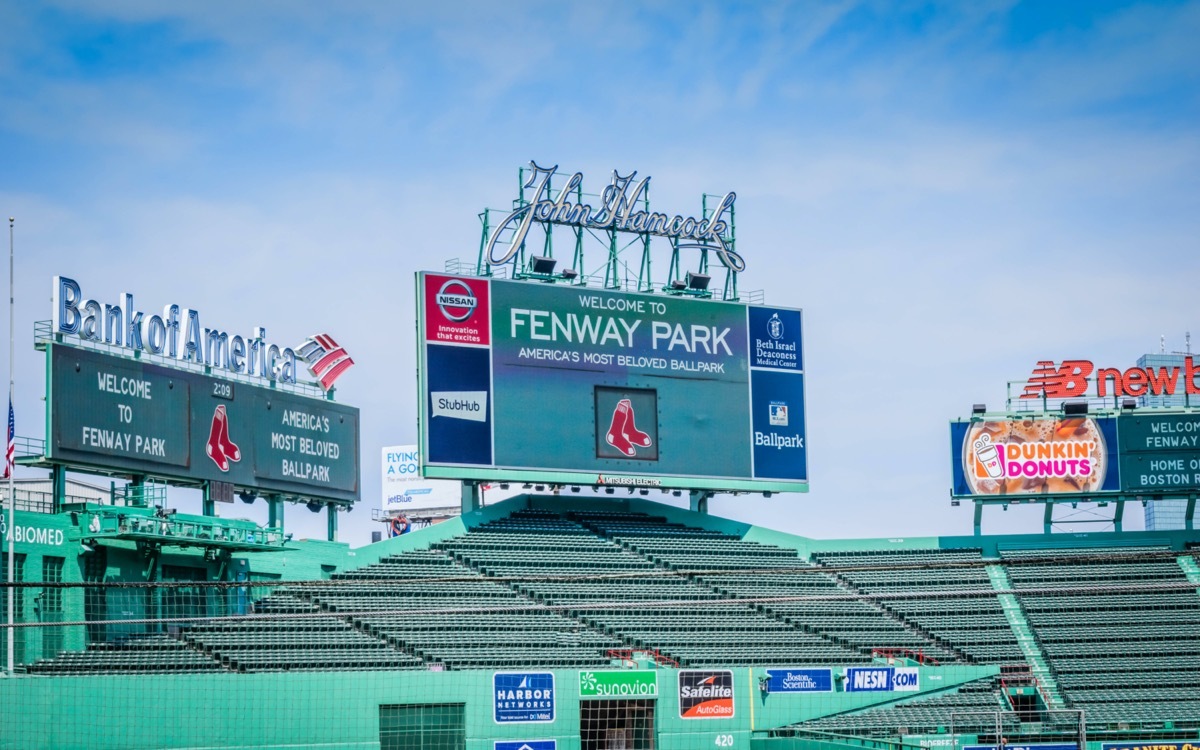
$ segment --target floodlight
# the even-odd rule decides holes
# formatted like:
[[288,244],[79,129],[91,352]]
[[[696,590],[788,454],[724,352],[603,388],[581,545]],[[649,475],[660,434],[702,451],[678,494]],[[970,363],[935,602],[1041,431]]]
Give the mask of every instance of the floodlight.
[[1065,402],[1062,406],[1063,414],[1069,416],[1078,416],[1087,415],[1090,407],[1086,401]]
[[564,268],[559,274],[562,279],[566,281],[571,281],[578,277],[578,271],[572,268]]
[[522,485],[522,489],[526,489],[527,490],[532,488],[534,486],[530,483],[525,483]]
[[773,492],[769,491],[765,491],[762,493],[764,498],[768,498],[772,497]]
[[672,495],[676,497],[680,497],[681,495],[681,491],[679,490],[673,490]]
[[505,490],[509,489],[509,483],[505,482],[499,484],[500,489]]
[[539,484],[535,487],[536,491],[540,492],[545,490],[545,485]]
[[606,487],[605,489],[605,493],[610,495],[614,493],[614,489],[611,487]]
[[986,404],[980,403],[975,403],[972,407],[972,415],[981,415],[985,414],[987,409]]
[[256,494],[249,492],[238,493],[238,496],[241,501],[248,504],[252,504],[257,498]]
[[1121,402],[1121,409],[1132,410],[1137,408],[1137,400],[1133,398],[1124,398]]
[[669,285],[670,290],[683,290],[687,288],[687,284],[683,281],[679,280],[672,280]]
[[646,496],[649,494],[649,490],[643,488],[643,489],[638,490],[642,496]]
[[578,493],[582,490],[580,486],[571,486],[570,490],[574,493]]
[[306,507],[313,513],[319,513],[322,508],[322,504],[318,502],[314,501],[310,501],[306,503]]
[[702,291],[707,289],[711,280],[710,275],[688,272],[686,284],[688,288],[693,290]]
[[955,499],[951,501],[951,506],[954,507],[958,507],[962,504],[959,500]]
[[552,275],[558,260],[548,256],[535,256],[530,256],[529,265],[530,271],[535,274],[546,275]]

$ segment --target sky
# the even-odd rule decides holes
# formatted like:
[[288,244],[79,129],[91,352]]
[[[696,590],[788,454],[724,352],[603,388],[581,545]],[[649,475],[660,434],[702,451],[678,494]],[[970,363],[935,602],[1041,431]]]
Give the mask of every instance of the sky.
[[[515,196],[519,169],[531,161],[585,174],[585,189],[598,192],[614,170],[651,175],[655,210],[699,215],[701,194],[735,191],[742,292],[761,291],[768,304],[804,308],[810,493],[716,497],[711,512],[817,538],[892,537],[972,533],[971,507],[950,507],[949,420],[969,414],[973,402],[1002,409],[1008,381],[1025,381],[1038,360],[1080,358],[1125,368],[1146,352],[1182,350],[1185,332],[1200,334],[1200,44],[1200,2],[571,2],[309,3],[13,2],[0,4],[0,213],[14,217],[17,434],[44,437],[44,358],[33,347],[33,323],[50,318],[51,277],[69,275],[93,298],[113,301],[126,290],[147,310],[173,302],[203,311],[206,324],[237,332],[264,325],[271,340],[297,343],[318,330],[333,334],[357,363],[338,383],[338,400],[361,408],[362,502],[341,521],[341,540],[366,543],[380,495],[380,448],[417,438],[413,274],[478,254],[481,209],[508,206]],[[1040,511],[985,514],[985,532],[1041,531]],[[320,538],[325,519],[298,508],[288,513],[289,531]],[[257,518],[265,511],[238,503],[219,510]],[[195,511],[196,498],[183,492],[179,507]]]

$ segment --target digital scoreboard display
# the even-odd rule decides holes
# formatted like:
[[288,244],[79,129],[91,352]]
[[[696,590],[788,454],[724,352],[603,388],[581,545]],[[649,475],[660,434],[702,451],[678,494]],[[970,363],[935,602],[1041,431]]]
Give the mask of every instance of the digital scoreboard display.
[[422,469],[426,476],[465,479],[512,479],[564,484],[611,485],[726,491],[806,491],[808,482],[801,311],[675,296],[622,292],[584,287],[418,273],[418,295]]
[[324,400],[76,347],[51,344],[47,352],[49,376],[47,460],[189,482],[227,482],[238,488],[351,504],[360,498],[359,413],[355,408]]

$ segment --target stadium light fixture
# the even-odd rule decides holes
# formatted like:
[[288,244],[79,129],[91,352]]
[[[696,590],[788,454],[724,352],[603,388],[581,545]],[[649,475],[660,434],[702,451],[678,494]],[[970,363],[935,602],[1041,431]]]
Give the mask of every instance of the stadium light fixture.
[[539,492],[541,492],[545,490],[545,485],[539,484],[535,486],[535,490]]
[[535,274],[547,276],[552,275],[558,260],[548,256],[539,256],[535,255],[530,257],[529,266],[530,271]]
[[579,275],[578,271],[572,268],[564,268],[559,275],[561,279],[568,282],[576,279]]
[[764,498],[768,498],[772,497],[773,493],[770,491],[765,491],[762,493]]
[[526,489],[527,490],[532,488],[534,486],[530,483],[525,483],[522,485],[522,489]]
[[645,496],[649,495],[649,490],[648,490],[644,488],[639,490],[640,495]]
[[581,492],[581,487],[576,485],[572,485],[570,489],[572,493],[577,493]]
[[975,403],[972,407],[972,416],[981,416],[985,414],[987,410],[986,404],[982,403]]
[[314,501],[310,501],[305,504],[308,510],[314,513],[319,513],[322,508],[322,504]]
[[711,279],[710,275],[688,272],[686,277],[687,281],[687,287],[692,290],[699,291],[707,290]]
[[505,482],[499,484],[500,489],[505,490],[509,489],[509,483]]
[[252,504],[257,498],[256,494],[248,492],[238,493],[238,496],[241,501],[248,504]]
[[605,493],[610,495],[615,493],[614,492],[614,488],[610,487],[606,487],[605,489]]
[[1088,414],[1089,406],[1086,401],[1065,402],[1062,406],[1063,413],[1067,416],[1083,416]]
[[956,499],[952,499],[951,502],[951,506],[954,507],[960,507],[961,503],[960,500]]
[[673,492],[672,490],[672,495],[676,497],[680,497],[681,495],[681,491],[679,490],[674,490]]
[[682,291],[687,289],[687,285],[684,281],[676,279],[671,281],[669,285],[669,289],[675,291]]
[[1121,402],[1121,408],[1127,410],[1132,410],[1136,409],[1138,405],[1136,399],[1132,398],[1124,398]]

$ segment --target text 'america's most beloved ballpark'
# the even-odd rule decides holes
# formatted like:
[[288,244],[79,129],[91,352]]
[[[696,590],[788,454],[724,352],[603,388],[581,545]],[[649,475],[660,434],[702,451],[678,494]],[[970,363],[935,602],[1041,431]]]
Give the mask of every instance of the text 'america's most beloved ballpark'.
[[423,450],[427,475],[472,479],[525,477],[549,482],[702,489],[804,491],[807,486],[801,311],[792,309],[759,307],[690,298],[425,273],[418,276]]

